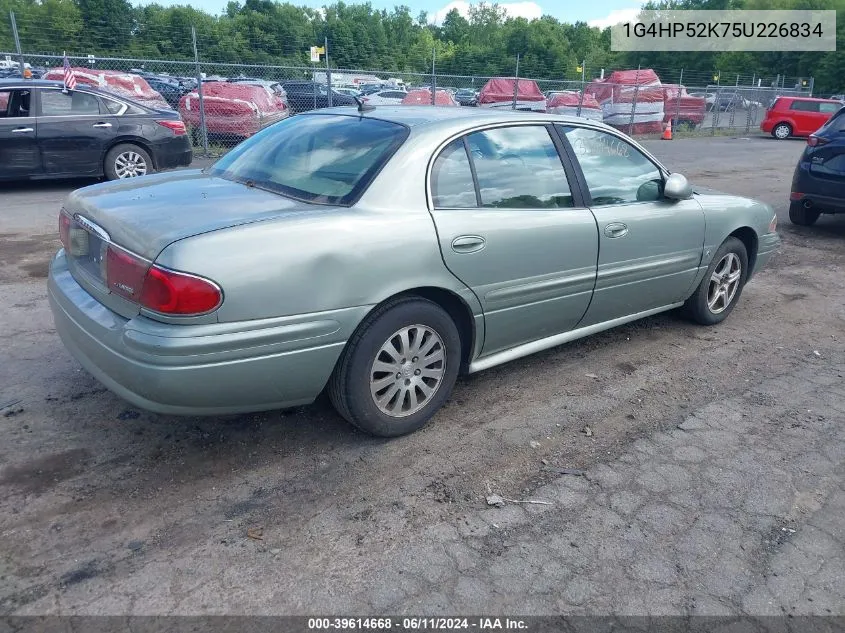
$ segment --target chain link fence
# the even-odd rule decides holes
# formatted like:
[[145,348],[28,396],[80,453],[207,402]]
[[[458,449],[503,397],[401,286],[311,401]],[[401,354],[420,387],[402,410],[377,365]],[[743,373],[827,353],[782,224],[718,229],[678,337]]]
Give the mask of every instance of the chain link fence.
[[[438,70],[436,52],[432,51],[429,73],[335,68],[328,66],[323,55],[318,63],[299,65],[243,64],[204,61],[193,26],[188,29],[194,59],[174,60],[86,55],[67,56],[79,83],[97,86],[156,107],[170,108],[180,113],[198,155],[217,156],[268,125],[301,112],[333,106],[427,104],[443,107],[501,108],[565,114],[603,121],[633,136],[660,136],[671,122],[674,136],[739,135],[761,134],[760,124],[776,97],[783,95],[812,95],[813,79],[735,75],[732,85],[723,85],[721,73],[646,69],[617,72],[580,66],[577,72],[560,73],[561,78],[520,77],[520,55],[515,56],[511,76],[441,74]],[[59,80],[63,78],[63,54],[29,54],[11,22],[15,51],[0,52],[0,77],[28,75]]]

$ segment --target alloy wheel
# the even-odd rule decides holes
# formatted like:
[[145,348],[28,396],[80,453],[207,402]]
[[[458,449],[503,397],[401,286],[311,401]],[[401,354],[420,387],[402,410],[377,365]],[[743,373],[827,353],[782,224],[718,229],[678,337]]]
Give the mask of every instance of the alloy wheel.
[[147,172],[147,166],[146,161],[143,156],[133,151],[127,151],[118,155],[115,159],[115,172],[118,177],[122,179],[139,176],[144,176]]
[[434,330],[424,325],[417,324],[405,327],[394,333],[379,349],[370,371],[370,389],[373,400],[380,411],[391,417],[404,417],[414,414],[426,406],[442,384],[446,366],[446,349],[441,336]]
[[742,266],[740,258],[734,252],[728,252],[719,262],[712,273],[709,283],[707,297],[707,304],[710,311],[714,314],[718,314],[724,311],[730,305],[737,293],[742,275]]

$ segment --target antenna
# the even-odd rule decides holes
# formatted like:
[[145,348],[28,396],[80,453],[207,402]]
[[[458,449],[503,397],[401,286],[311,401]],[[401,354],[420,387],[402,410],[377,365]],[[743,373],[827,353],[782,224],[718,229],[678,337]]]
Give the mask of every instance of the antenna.
[[357,104],[357,108],[360,113],[362,113],[375,110],[376,109],[374,105],[365,104],[360,98],[359,96],[353,96],[353,98]]

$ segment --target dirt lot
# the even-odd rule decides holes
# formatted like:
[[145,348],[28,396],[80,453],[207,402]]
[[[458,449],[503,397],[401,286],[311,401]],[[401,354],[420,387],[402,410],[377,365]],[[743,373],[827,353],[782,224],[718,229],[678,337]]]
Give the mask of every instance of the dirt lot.
[[[56,215],[60,201],[76,183],[37,183],[0,186],[0,437],[0,614],[111,614],[542,613],[795,614],[845,615],[845,218],[824,218],[812,229],[796,230],[785,218],[789,182],[802,142],[719,138],[649,143],[668,165],[702,184],[763,199],[778,207],[784,246],[771,265],[750,283],[733,315],[718,328],[696,327],[671,314],[655,317],[460,380],[449,406],[421,433],[391,441],[374,440],[352,430],[323,402],[299,410],[219,419],[172,418],[136,410],[102,388],[66,353],[54,331],[45,295],[46,262],[56,247]],[[548,502],[488,507],[484,497],[492,492],[511,500]],[[559,474],[558,467],[584,469],[585,476]]]

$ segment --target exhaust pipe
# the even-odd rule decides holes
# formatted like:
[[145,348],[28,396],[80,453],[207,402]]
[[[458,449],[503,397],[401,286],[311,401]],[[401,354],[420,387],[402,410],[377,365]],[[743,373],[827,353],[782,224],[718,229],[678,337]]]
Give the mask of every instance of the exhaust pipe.
[[803,203],[803,207],[806,209],[811,209],[813,205],[812,201],[808,199],[805,199]]

